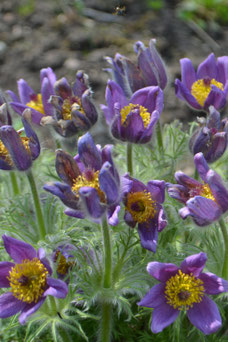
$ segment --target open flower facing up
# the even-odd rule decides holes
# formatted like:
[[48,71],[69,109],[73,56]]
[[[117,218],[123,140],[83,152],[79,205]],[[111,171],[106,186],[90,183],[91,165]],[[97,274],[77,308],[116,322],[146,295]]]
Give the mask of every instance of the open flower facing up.
[[135,227],[138,223],[138,231],[141,242],[142,247],[151,251],[155,253],[156,252],[158,233],[166,227],[167,223],[165,214],[161,204],[164,202],[165,196],[165,181],[154,180],[150,181],[145,185],[138,180],[133,178],[126,175],[126,178],[131,181],[131,186],[128,192],[124,193],[125,214],[124,218],[126,222],[130,227]]
[[220,114],[213,106],[209,106],[209,115],[207,121],[203,118],[199,118],[199,127],[194,133],[190,140],[189,145],[191,151],[194,155],[199,152],[202,152],[207,162],[210,163],[215,161],[221,157],[226,150],[227,146],[228,138],[228,118],[223,119],[225,120],[220,120]]
[[[38,138],[35,132],[34,132],[26,118],[27,112],[31,110],[25,110],[22,116],[22,120],[24,127],[24,129],[17,131],[10,125],[2,125],[0,128],[0,169],[6,170],[10,170],[17,169],[20,171],[24,171],[28,170],[31,166],[33,161],[39,156],[40,152],[40,146]],[[25,133],[25,136],[22,134]]]
[[64,298],[67,296],[68,290],[66,283],[58,279],[50,277],[52,271],[47,260],[45,258],[45,252],[41,247],[37,252],[31,245],[17,239],[3,235],[2,237],[6,251],[15,262],[0,262],[0,288],[6,288],[11,287],[10,292],[3,293],[0,297],[0,318],[6,318],[14,315],[20,312],[19,320],[21,324],[24,324],[29,316],[38,310],[45,300],[48,294],[57,298]]
[[180,171],[176,172],[175,175],[178,184],[167,183],[168,195],[187,205],[178,211],[180,215],[184,220],[187,216],[191,216],[195,223],[199,226],[206,226],[219,219],[221,215],[228,210],[228,191],[224,185],[220,176],[214,171],[209,168],[205,159],[202,153],[197,153],[194,158],[196,168],[203,182],[203,184]]
[[134,93],[129,102],[121,88],[115,81],[109,81],[106,90],[106,98],[107,106],[101,105],[103,111],[106,119],[107,124],[111,126],[111,132],[114,137],[119,140],[134,143],[144,144],[150,141],[155,125],[159,118],[163,109],[163,91],[157,86],[153,86],[140,89]]
[[167,81],[167,77],[163,61],[157,51],[155,46],[156,40],[152,38],[149,43],[149,47],[147,49],[141,41],[136,42],[134,46],[135,51],[137,54],[137,65],[132,62],[126,57],[117,53],[114,58],[106,57],[107,62],[111,65],[111,68],[105,69],[110,73],[112,78],[122,89],[127,97],[131,97],[134,92],[142,88],[149,86],[158,86],[162,89],[166,88]]
[[78,140],[78,154],[73,158],[67,153],[61,150],[57,151],[56,162],[56,169],[59,176],[65,183],[55,182],[49,183],[44,186],[44,189],[59,197],[66,206],[70,208],[64,211],[67,215],[82,219],[88,216],[93,220],[100,222],[101,217],[107,212],[110,224],[114,225],[118,223],[118,212],[120,208],[119,203],[121,199],[120,182],[119,176],[111,157],[111,145],[107,145],[102,149],[98,145],[96,146],[90,134],[88,132]]
[[98,115],[96,108],[92,101],[91,96],[91,92],[87,84],[87,76],[83,72],[79,71],[76,75],[76,80],[71,89],[71,87],[65,77],[55,82],[54,86],[56,95],[51,96],[50,102],[55,109],[55,115],[47,115],[42,118],[41,123],[43,125],[52,125],[59,134],[64,137],[68,137],[74,135],[79,132],[87,131],[96,123]]
[[189,256],[181,263],[180,267],[170,263],[150,262],[147,267],[147,270],[150,275],[161,282],[152,288],[138,304],[145,307],[154,308],[152,316],[152,320],[151,329],[154,334],[162,331],[166,327],[173,323],[177,318],[181,310],[186,310],[189,321],[206,335],[216,332],[220,328],[222,323],[220,314],[216,304],[205,294],[214,295],[228,291],[228,282],[212,273],[202,273],[204,267],[207,259],[206,253],[201,253]]
[[186,101],[192,107],[198,110],[204,110],[208,111],[209,106],[213,105],[218,110],[225,106],[228,93],[228,56],[218,57],[217,62],[213,53],[207,57],[207,59],[198,66],[197,72],[196,73],[191,61],[187,58],[180,59],[182,79],[182,83],[178,78],[175,82],[176,92],[176,96],[182,100]]
[[12,99],[12,103],[11,101],[10,104],[15,111],[21,116],[24,110],[28,108],[31,109],[31,119],[33,123],[39,125],[42,118],[46,115],[53,116],[55,112],[54,108],[49,102],[50,96],[55,94],[54,89],[54,84],[56,80],[55,74],[51,68],[45,68],[40,70],[41,93],[36,93],[28,84],[23,78],[18,81],[18,89],[19,97],[13,92],[9,90],[7,92]]

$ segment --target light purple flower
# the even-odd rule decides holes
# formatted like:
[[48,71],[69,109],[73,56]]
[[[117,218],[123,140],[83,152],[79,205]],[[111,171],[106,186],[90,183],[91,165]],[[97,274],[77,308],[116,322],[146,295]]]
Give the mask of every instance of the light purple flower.
[[214,333],[221,327],[222,323],[221,317],[218,308],[214,301],[205,294],[214,295],[228,291],[228,282],[212,273],[202,273],[207,259],[206,253],[201,253],[189,256],[181,263],[180,267],[170,263],[150,262],[147,267],[148,273],[160,283],[152,287],[152,288],[138,304],[145,307],[153,308],[151,329],[153,333],[158,333],[171,324],[176,320],[179,314],[182,309],[187,310],[187,315],[191,323],[206,335]]
[[145,185],[137,179],[133,178],[126,174],[125,178],[131,181],[131,186],[129,190],[125,192],[123,200],[125,207],[125,214],[124,218],[126,222],[130,227],[134,227],[138,224],[138,231],[141,242],[142,247],[156,253],[157,244],[158,232],[162,231],[166,227],[167,223],[166,216],[163,209],[162,204],[165,199],[165,181],[154,180],[150,181]]
[[181,67],[182,81],[176,79],[175,84],[176,92],[176,96],[182,100],[187,102],[190,106],[198,110],[204,110],[208,111],[209,106],[213,105],[218,110],[225,106],[228,92],[228,56],[218,57],[217,62],[214,55],[212,52],[198,67],[197,72],[195,72],[192,62],[187,57],[180,60]]
[[207,163],[202,153],[197,153],[194,158],[196,168],[203,182],[203,184],[180,171],[179,171],[174,174],[178,184],[167,183],[168,193],[170,196],[187,205],[178,211],[180,215],[184,220],[187,216],[191,216],[195,223],[199,226],[206,226],[219,219],[221,215],[228,210],[228,191],[224,185],[220,176],[216,172],[209,168]]
[[6,292],[0,296],[0,318],[6,318],[14,315],[20,312],[19,321],[23,325],[29,316],[38,310],[45,300],[48,294],[57,298],[64,298],[67,296],[68,290],[66,283],[60,280],[50,277],[52,271],[46,258],[44,250],[41,248],[37,251],[29,244],[11,237],[4,235],[2,237],[6,251],[10,255],[14,262],[0,262],[0,288],[11,288],[10,292]]

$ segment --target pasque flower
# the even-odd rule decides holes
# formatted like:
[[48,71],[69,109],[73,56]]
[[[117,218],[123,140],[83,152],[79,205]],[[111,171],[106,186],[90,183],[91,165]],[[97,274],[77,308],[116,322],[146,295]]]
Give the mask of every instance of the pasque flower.
[[183,261],[179,267],[174,264],[170,263],[150,262],[147,267],[147,270],[150,275],[161,282],[152,288],[138,304],[145,307],[154,308],[152,318],[151,329],[154,334],[162,331],[166,327],[173,323],[177,318],[181,310],[186,310],[188,318],[192,324],[206,335],[216,332],[221,326],[222,322],[220,314],[216,304],[205,294],[214,295],[228,291],[228,282],[212,273],[202,273],[207,259],[206,253],[201,253],[189,256]]
[[[31,127],[27,119],[27,114],[31,115],[30,114],[30,110],[26,109],[22,116],[22,120],[24,127],[24,129],[17,131],[10,125],[2,125],[0,128],[0,169],[7,170],[17,169],[20,171],[24,171],[28,170],[31,166],[33,161],[39,156],[40,152],[40,146],[38,138],[36,134]],[[22,134],[25,133],[25,136]]]
[[207,162],[210,163],[215,161],[221,157],[226,150],[227,146],[228,138],[228,118],[223,119],[225,120],[220,120],[220,114],[213,106],[209,106],[209,115],[207,119],[201,118],[198,119],[199,123],[199,127],[194,133],[190,140],[189,145],[190,149],[193,154],[200,152],[202,152]]
[[28,108],[31,109],[31,119],[33,123],[39,125],[42,118],[46,115],[54,115],[55,110],[53,106],[49,102],[50,95],[54,95],[54,84],[56,80],[55,74],[50,67],[46,68],[40,70],[41,92],[37,94],[28,84],[23,78],[17,81],[18,87],[19,98],[15,93],[9,90],[7,92],[10,96],[12,98],[12,102],[9,103],[15,111],[21,116],[24,110]]
[[56,162],[56,169],[59,176],[65,183],[55,182],[49,183],[44,186],[44,189],[59,197],[64,204],[69,208],[64,211],[67,215],[79,218],[89,217],[98,222],[107,210],[109,219],[109,223],[114,225],[118,223],[118,219],[117,214],[120,208],[119,203],[121,198],[120,183],[120,179],[118,173],[112,160],[111,153],[112,145],[107,145],[102,149],[98,145],[96,146],[90,134],[87,133],[78,139],[78,154],[73,158],[67,153],[61,150],[57,151]]
[[0,262],[0,288],[6,288],[11,287],[10,292],[3,293],[0,297],[0,318],[6,318],[14,315],[20,312],[19,320],[21,324],[24,324],[29,316],[38,310],[43,303],[48,295],[58,298],[65,298],[68,292],[68,288],[65,282],[50,277],[52,271],[46,258],[44,250],[41,248],[37,251],[29,244],[11,237],[4,235],[2,237],[6,251],[15,262]]
[[123,201],[125,206],[125,214],[124,218],[126,222],[130,227],[134,227],[138,224],[138,231],[141,242],[142,247],[147,249],[155,253],[157,245],[158,232],[162,231],[167,225],[166,217],[163,209],[162,204],[165,198],[165,181],[154,180],[150,181],[145,185],[140,181],[127,175],[124,177],[131,181],[130,189],[124,193]]
[[214,55],[212,52],[198,67],[197,71],[196,73],[190,59],[184,58],[180,60],[182,82],[176,78],[175,84],[176,92],[176,96],[182,100],[186,101],[190,106],[198,110],[204,110],[208,111],[209,106],[212,105],[219,110],[225,106],[228,92],[228,56],[218,57],[217,62]]
[[87,75],[80,71],[76,75],[76,80],[71,88],[66,78],[65,77],[55,82],[54,87],[56,95],[52,95],[49,102],[52,104],[55,109],[55,115],[48,115],[44,116],[41,120],[41,125],[52,125],[54,128],[61,136],[65,137],[71,136],[79,132],[88,130],[96,123],[98,115],[96,108],[92,101],[91,96],[91,91],[88,86],[87,81]]
[[142,88],[149,86],[158,86],[162,89],[166,88],[167,81],[167,77],[163,61],[162,60],[155,47],[156,41],[155,39],[151,39],[149,43],[149,47],[147,49],[141,41],[135,42],[134,49],[137,54],[137,64],[135,64],[126,57],[117,53],[114,58],[106,57],[107,62],[112,66],[106,69],[110,74],[112,78],[122,89],[127,97],[131,97],[134,92]]
[[180,171],[179,171],[174,174],[178,184],[167,183],[168,193],[170,196],[185,204],[185,207],[179,210],[180,216],[184,219],[189,216],[191,216],[195,223],[199,226],[206,226],[219,219],[221,215],[228,210],[228,191],[222,181],[221,177],[216,172],[209,168],[207,163],[202,153],[197,153],[194,158],[196,168],[203,182],[203,184]]
[[158,120],[163,109],[163,91],[157,86],[146,87],[139,90],[134,93],[129,102],[121,88],[115,81],[108,81],[108,84],[106,88],[106,98],[107,106],[101,105],[103,111],[108,125],[110,125],[112,135],[117,139],[133,143],[141,143],[139,144],[147,143],[151,138],[155,124]]

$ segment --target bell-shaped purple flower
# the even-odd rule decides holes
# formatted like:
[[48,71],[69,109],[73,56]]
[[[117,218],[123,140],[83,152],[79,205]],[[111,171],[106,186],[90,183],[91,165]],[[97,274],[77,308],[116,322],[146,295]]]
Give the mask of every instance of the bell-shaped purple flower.
[[213,106],[209,106],[209,115],[207,121],[203,118],[198,119],[200,127],[196,130],[191,138],[189,143],[189,147],[191,151],[194,155],[199,152],[202,152],[207,162],[210,163],[215,161],[221,157],[226,150],[228,141],[228,118],[223,119],[225,120],[220,120],[220,114]]
[[125,207],[125,214],[124,218],[126,222],[130,227],[134,227],[138,224],[138,231],[141,242],[142,247],[156,253],[157,244],[158,232],[162,231],[166,227],[167,223],[166,216],[163,209],[162,204],[165,199],[165,182],[157,180],[151,180],[145,185],[137,179],[133,178],[128,175],[124,177],[130,181],[131,185],[128,191],[124,192],[124,196],[123,200]]
[[107,62],[112,66],[106,69],[110,74],[112,78],[122,89],[126,97],[130,98],[134,92],[142,88],[149,86],[158,86],[162,89],[166,88],[167,81],[167,77],[165,67],[163,62],[155,47],[156,41],[155,39],[151,39],[149,43],[149,47],[147,49],[141,41],[135,42],[134,49],[137,54],[137,65],[132,62],[126,57],[117,53],[114,58],[106,57]]
[[101,105],[103,111],[108,125],[110,126],[112,135],[118,140],[125,141],[132,143],[144,144],[150,141],[155,125],[159,118],[163,109],[163,91],[158,86],[154,86],[143,88],[135,92],[129,102],[121,88],[115,81],[108,81],[108,84],[106,88],[106,98],[107,106]]
[[101,217],[107,212],[110,224],[114,225],[118,223],[118,212],[120,208],[119,203],[121,199],[121,192],[120,179],[111,156],[112,145],[107,145],[102,149],[98,145],[96,146],[90,134],[87,133],[78,140],[78,154],[73,158],[67,153],[61,150],[57,151],[56,162],[56,169],[59,176],[64,183],[57,182],[53,183],[49,183],[44,186],[44,189],[59,197],[64,204],[69,208],[64,211],[68,215],[82,219],[89,216],[92,220],[100,222]]
[[40,70],[41,92],[37,94],[28,84],[24,79],[20,79],[17,83],[18,83],[18,89],[19,97],[13,92],[9,90],[7,92],[10,96],[13,101],[9,103],[15,111],[21,116],[25,109],[29,108],[31,111],[31,119],[34,124],[40,125],[41,119],[45,116],[53,116],[55,112],[54,108],[49,102],[50,96],[55,94],[54,89],[54,84],[56,80],[55,74],[50,67],[46,68]]
[[51,116],[44,116],[41,121],[41,125],[52,125],[58,134],[64,137],[68,137],[76,134],[79,132],[87,131],[96,123],[98,116],[96,108],[92,100],[91,95],[92,93],[87,83],[87,75],[80,71],[76,75],[76,80],[71,88],[66,78],[62,78],[55,82],[54,86],[56,95],[51,96],[49,101],[51,105],[55,108],[55,114]]
[[175,175],[178,184],[167,183],[168,193],[170,196],[185,204],[185,207],[179,210],[180,216],[184,219],[189,216],[191,216],[195,223],[199,226],[206,226],[219,219],[221,215],[228,210],[228,191],[222,181],[221,177],[214,171],[210,169],[202,153],[197,153],[194,158],[196,168],[203,182],[203,184],[180,171],[176,172]]
[[[40,146],[38,138],[36,134],[31,127],[26,117],[26,116],[31,114],[29,109],[26,109],[22,116],[22,120],[24,127],[24,129],[17,131],[10,125],[2,125],[0,128],[0,169],[6,170],[10,170],[17,169],[20,171],[24,171],[28,170],[31,166],[33,161],[39,156],[40,152]],[[24,131],[25,135],[22,135]]]
[[3,242],[6,250],[14,262],[4,261],[0,263],[0,288],[10,288],[10,291],[5,293],[0,296],[0,318],[6,318],[14,315],[20,312],[19,321],[23,325],[29,316],[37,311],[45,301],[48,294],[57,298],[64,298],[67,296],[68,290],[66,283],[58,279],[51,278],[52,270],[45,256],[45,252],[42,247],[37,251],[29,244],[11,237],[3,235]]
[[158,333],[171,324],[176,320],[181,310],[185,308],[188,318],[192,324],[206,335],[216,332],[222,326],[222,320],[217,306],[214,301],[207,296],[219,294],[224,292],[228,292],[228,282],[212,273],[202,273],[207,259],[206,253],[201,253],[189,256],[183,261],[179,267],[174,264],[170,263],[150,262],[147,267],[148,273],[161,283],[155,285],[151,289],[138,304],[144,307],[153,308],[151,327],[152,333]]
[[181,69],[182,81],[176,79],[175,84],[176,92],[176,96],[182,100],[186,101],[189,105],[195,109],[208,111],[209,106],[213,105],[218,110],[225,106],[228,92],[228,56],[218,57],[217,62],[214,55],[212,52],[198,67],[197,72],[195,72],[192,62],[187,58],[180,59]]

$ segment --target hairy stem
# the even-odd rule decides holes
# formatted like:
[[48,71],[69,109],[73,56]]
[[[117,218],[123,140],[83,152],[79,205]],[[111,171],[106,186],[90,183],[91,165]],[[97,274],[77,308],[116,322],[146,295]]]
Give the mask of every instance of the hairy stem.
[[156,125],[156,129],[157,141],[159,149],[160,154],[163,155],[164,153],[164,149],[162,135],[162,131],[161,127],[160,120],[158,120]]
[[111,334],[112,316],[112,305],[109,303],[103,303],[102,306],[102,313],[101,326],[101,330],[100,341],[103,342],[110,342],[111,340]]
[[219,223],[223,236],[225,249],[224,254],[224,260],[222,272],[222,277],[227,280],[228,280],[228,234],[225,222],[223,218],[222,217],[219,221]]
[[132,149],[133,145],[131,143],[127,143],[127,170],[132,177],[133,175],[133,170],[132,155]]
[[10,173],[10,177],[12,186],[13,192],[14,195],[18,195],[19,193],[19,189],[16,176],[15,172],[11,171]]

